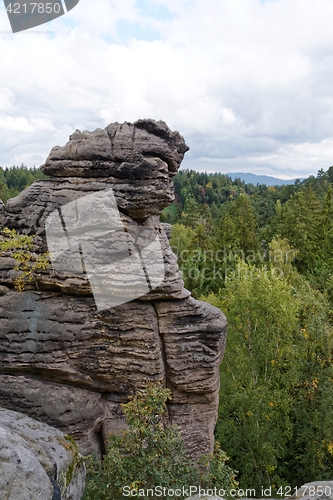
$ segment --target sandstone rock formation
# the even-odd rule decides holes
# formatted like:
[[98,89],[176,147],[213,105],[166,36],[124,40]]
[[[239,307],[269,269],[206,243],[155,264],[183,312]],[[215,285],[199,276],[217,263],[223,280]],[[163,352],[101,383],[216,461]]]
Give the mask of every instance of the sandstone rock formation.
[[[161,382],[172,390],[172,400],[168,405],[169,420],[179,425],[193,457],[197,458],[212,449],[214,428],[217,416],[219,381],[219,368],[225,348],[226,320],[219,310],[205,303],[194,300],[184,286],[177,262],[158,218],[163,208],[174,200],[172,180],[188,148],[178,132],[172,132],[165,123],[151,120],[140,120],[133,124],[113,124],[93,132],[74,132],[66,146],[53,148],[41,170],[51,178],[37,181],[14,199],[9,200],[0,217],[1,226],[36,236],[34,250],[37,254],[47,250],[45,224],[50,214],[73,201],[112,188],[129,245],[134,245],[137,231],[153,230],[158,234],[164,261],[164,280],[145,295],[113,308],[98,309],[86,271],[70,268],[41,271],[35,275],[34,285],[21,292],[14,290],[13,281],[19,272],[14,269],[16,262],[11,252],[5,252],[0,259],[0,406],[13,410],[19,410],[36,419],[47,423],[70,434],[78,443],[82,452],[105,451],[107,436],[125,426],[120,404],[127,401],[129,396],[148,382]],[[118,290],[128,278],[134,288],[136,279],[124,265],[113,286]],[[100,255],[100,242],[96,240],[90,253],[93,259]],[[116,254],[119,249],[116,237],[112,242]],[[68,249],[67,262],[73,257]]]
[[32,419],[20,413],[0,408],[0,498],[10,500],[29,500],[33,499],[52,500],[56,499],[67,500],[80,500],[83,494],[85,483],[85,469],[83,461],[74,442],[61,432],[45,424]]

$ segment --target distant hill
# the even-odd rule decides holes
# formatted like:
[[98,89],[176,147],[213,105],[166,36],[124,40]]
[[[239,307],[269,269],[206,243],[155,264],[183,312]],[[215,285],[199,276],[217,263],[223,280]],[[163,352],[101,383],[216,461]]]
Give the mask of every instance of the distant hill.
[[[235,178],[239,178],[246,183],[250,183],[255,185],[258,184],[264,184],[268,186],[282,185],[293,184],[297,179],[292,179],[286,180],[273,177],[265,175],[258,175],[250,173],[232,172],[234,173],[230,173],[224,174],[230,176],[234,180]],[[304,180],[304,178],[299,178],[300,181]]]

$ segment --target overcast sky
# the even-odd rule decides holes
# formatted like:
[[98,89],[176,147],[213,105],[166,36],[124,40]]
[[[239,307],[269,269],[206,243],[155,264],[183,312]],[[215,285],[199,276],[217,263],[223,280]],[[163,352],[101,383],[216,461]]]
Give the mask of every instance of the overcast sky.
[[75,129],[92,130],[114,121],[134,121],[140,118],[163,119],[172,128],[180,131],[190,148],[182,167],[205,171],[250,172],[288,178],[308,176],[333,165],[333,0],[80,0],[79,4],[66,15],[42,26],[12,35],[2,0],[0,10],[0,166],[24,163],[29,166],[41,166],[53,145],[63,145]]

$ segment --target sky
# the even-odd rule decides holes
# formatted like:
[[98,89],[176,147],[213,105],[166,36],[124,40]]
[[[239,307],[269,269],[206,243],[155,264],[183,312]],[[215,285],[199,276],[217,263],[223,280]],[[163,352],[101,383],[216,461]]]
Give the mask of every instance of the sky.
[[249,172],[284,178],[294,178],[315,175],[320,168],[327,170],[333,163],[333,0],[187,0],[80,0],[77,6],[65,15],[44,25],[13,35],[2,0],[0,7],[0,164],[4,167],[23,163],[28,166],[41,166],[54,145],[64,145],[74,130],[93,130],[113,122],[134,121],[141,118],[161,119],[183,135],[190,148],[181,167],[210,172]]

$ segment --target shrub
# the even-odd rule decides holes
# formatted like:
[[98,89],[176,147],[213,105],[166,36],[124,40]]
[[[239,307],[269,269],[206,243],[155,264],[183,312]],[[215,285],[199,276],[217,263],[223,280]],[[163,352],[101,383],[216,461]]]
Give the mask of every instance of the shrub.
[[40,270],[46,270],[49,266],[48,253],[39,254],[39,255],[33,252],[34,242],[34,237],[32,236],[18,234],[15,229],[11,230],[6,228],[1,231],[2,236],[2,240],[0,235],[0,255],[5,252],[10,252],[10,256],[14,258],[17,262],[17,264],[13,270],[20,271],[20,274],[15,278],[14,282],[15,290],[22,291],[28,286],[33,284],[35,271]]
[[[188,456],[177,426],[165,423],[164,414],[167,400],[171,395],[170,390],[163,387],[159,384],[149,384],[144,390],[140,390],[128,403],[121,405],[129,427],[117,436],[110,436],[108,451],[101,463],[91,458],[88,459],[88,477],[84,500],[113,500],[124,498],[123,491],[124,485],[137,490],[137,497],[147,498],[141,490],[153,489],[157,486],[175,489],[193,485],[208,485],[212,487],[211,480],[221,488],[229,489],[237,485],[235,478],[235,472],[226,465],[227,457],[219,448],[215,454],[204,458],[201,466],[193,462]],[[175,497],[162,496],[167,500]],[[149,498],[155,498],[150,494]]]

